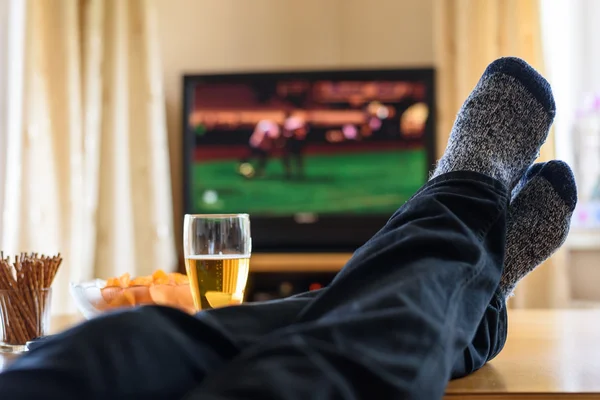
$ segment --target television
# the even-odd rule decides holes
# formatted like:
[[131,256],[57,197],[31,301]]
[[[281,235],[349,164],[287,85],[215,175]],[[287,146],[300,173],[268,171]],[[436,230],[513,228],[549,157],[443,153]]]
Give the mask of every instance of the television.
[[350,252],[360,246],[382,227],[393,213],[425,183],[434,160],[435,105],[434,98],[434,70],[420,69],[321,71],[261,73],[186,75],[183,80],[184,105],[183,109],[184,209],[186,213],[203,214],[248,213],[251,219],[254,252]]

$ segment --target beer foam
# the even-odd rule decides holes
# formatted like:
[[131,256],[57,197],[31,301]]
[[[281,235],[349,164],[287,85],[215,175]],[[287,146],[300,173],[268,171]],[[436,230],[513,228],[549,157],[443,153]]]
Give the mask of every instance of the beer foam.
[[185,257],[186,259],[197,260],[225,260],[242,259],[246,259],[250,258],[250,254],[245,255],[235,254],[214,254],[210,255],[189,255]]

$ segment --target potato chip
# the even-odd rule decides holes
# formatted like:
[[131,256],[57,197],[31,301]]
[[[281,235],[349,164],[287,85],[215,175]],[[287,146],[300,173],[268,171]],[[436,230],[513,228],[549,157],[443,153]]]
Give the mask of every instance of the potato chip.
[[187,275],[175,272],[170,274],[170,280],[176,285],[182,285],[189,284],[189,279]]
[[132,294],[134,299],[133,305],[154,304],[149,290],[149,286],[135,286],[123,290],[127,292]]
[[121,284],[119,278],[115,277],[110,277],[112,278],[107,279],[105,287],[121,287]]
[[188,312],[193,313],[194,309],[187,275],[175,272],[169,273],[159,269],[149,276],[143,276],[132,278],[130,274],[126,273],[119,277],[114,277],[107,279],[105,287],[100,290],[103,298],[106,303],[102,308],[111,308],[131,306],[146,304],[159,304],[178,308]]
[[105,286],[107,287],[101,289],[101,294],[103,299],[107,304],[111,304],[118,296],[121,296],[124,289],[119,286],[114,285],[112,286]]
[[149,276],[145,276],[147,277],[141,276],[143,277],[137,277],[131,280],[129,286],[144,286],[148,287],[153,284],[153,278]]
[[156,285],[149,288],[151,297],[156,304],[180,309],[191,314],[195,311],[190,289],[188,285]]
[[159,269],[152,274],[153,283],[156,284],[168,284],[169,282],[169,278],[168,274],[164,272],[165,271]]
[[129,273],[126,273],[119,277],[120,286],[123,288],[125,288],[129,287],[130,282],[131,278]]
[[129,291],[124,291],[120,294],[122,295],[117,296],[110,302],[110,306],[113,307],[120,307],[133,306],[137,303],[135,303],[135,298],[134,294]]

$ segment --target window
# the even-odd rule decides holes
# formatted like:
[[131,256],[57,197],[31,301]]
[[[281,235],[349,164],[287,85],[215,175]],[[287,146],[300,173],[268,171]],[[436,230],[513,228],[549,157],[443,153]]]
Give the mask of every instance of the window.
[[592,0],[557,1],[553,0],[541,0],[542,31],[546,71],[552,84],[557,106],[557,114],[555,124],[557,158],[565,160],[573,167],[578,184],[579,202],[573,221],[573,230],[600,230],[600,2]]

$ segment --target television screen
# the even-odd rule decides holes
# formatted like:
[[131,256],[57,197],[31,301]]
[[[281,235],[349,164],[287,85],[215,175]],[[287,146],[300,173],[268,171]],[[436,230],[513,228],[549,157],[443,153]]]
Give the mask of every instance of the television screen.
[[[255,249],[317,249],[339,250],[355,248],[371,234],[426,181],[433,154],[433,72],[429,70],[399,70],[395,71],[361,71],[203,76],[185,77],[185,159],[186,213],[249,213],[251,217]],[[355,230],[355,236],[342,232],[350,228]]]

